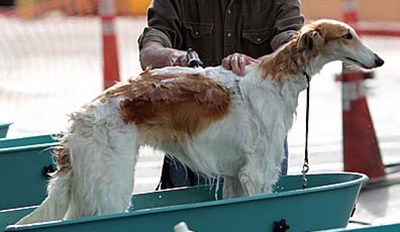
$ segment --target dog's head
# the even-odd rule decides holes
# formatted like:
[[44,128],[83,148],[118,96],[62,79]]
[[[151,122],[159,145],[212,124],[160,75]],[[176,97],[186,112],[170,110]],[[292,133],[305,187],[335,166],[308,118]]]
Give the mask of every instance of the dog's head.
[[299,36],[297,40],[297,47],[298,51],[307,53],[315,57],[326,59],[327,62],[337,60],[357,65],[363,68],[370,69],[382,66],[385,62],[369,48],[361,42],[354,29],[344,23],[333,20],[319,20],[303,27],[299,32]]

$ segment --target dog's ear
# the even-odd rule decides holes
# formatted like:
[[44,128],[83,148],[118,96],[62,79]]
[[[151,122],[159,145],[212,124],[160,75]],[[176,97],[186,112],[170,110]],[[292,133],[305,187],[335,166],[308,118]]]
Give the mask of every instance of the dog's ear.
[[321,33],[316,27],[310,26],[304,26],[300,31],[297,47],[298,51],[309,51],[313,53],[317,53],[322,45],[324,41],[323,37]]

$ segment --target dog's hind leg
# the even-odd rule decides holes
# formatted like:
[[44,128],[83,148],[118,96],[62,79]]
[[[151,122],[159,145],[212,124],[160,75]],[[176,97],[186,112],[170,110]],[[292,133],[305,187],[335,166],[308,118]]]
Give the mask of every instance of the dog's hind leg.
[[77,218],[115,213],[121,213],[126,211],[130,205],[133,187],[134,173],[139,147],[139,140],[136,128],[132,125],[121,123],[114,123],[107,121],[103,123],[97,122],[91,126],[89,132],[90,136],[76,136],[69,141],[71,149],[72,157],[71,161],[74,174],[71,189],[71,197],[70,206],[66,215],[66,219],[70,219]]

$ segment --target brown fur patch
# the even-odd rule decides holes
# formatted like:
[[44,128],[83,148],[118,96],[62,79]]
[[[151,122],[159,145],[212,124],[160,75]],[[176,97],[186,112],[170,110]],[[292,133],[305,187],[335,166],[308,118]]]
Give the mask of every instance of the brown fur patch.
[[297,35],[282,48],[269,55],[262,57],[259,68],[262,70],[264,80],[269,76],[278,83],[282,83],[282,78],[287,77],[298,77],[298,75],[304,68],[310,60],[318,55],[324,44],[332,40],[338,39],[347,34],[349,29],[343,25],[327,20],[320,20],[313,23],[306,25],[300,30],[299,30]]
[[262,79],[266,80],[269,75],[270,78],[278,83],[281,83],[283,77],[288,77],[292,75],[296,75],[299,71],[299,69],[294,60],[299,59],[293,55],[297,53],[297,47],[295,41],[291,41],[286,47],[278,52],[262,57],[259,67],[262,69],[263,75]]
[[329,21],[321,20],[323,21],[317,21],[315,24],[315,30],[318,30],[321,34],[323,37],[325,42],[327,42],[331,40],[338,39],[340,38],[349,32],[349,29],[343,25],[339,24],[334,24]]
[[135,79],[131,79],[128,83],[118,85],[107,91],[103,95],[98,98],[102,101],[121,95],[125,96],[125,100],[121,102],[120,109],[123,120],[127,123],[134,123],[141,131],[145,138],[155,138],[163,141],[176,140],[184,140],[197,134],[206,128],[212,123],[221,119],[227,114],[230,104],[230,93],[229,89],[215,81],[199,74],[180,74],[154,75],[148,70]]

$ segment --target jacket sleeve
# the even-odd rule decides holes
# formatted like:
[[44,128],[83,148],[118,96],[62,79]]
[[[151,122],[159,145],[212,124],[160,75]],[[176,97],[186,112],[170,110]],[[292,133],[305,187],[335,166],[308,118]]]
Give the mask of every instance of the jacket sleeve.
[[176,48],[181,46],[182,42],[182,37],[181,30],[182,26],[181,15],[181,10],[179,0],[153,0],[148,9],[147,20],[148,25],[140,36],[138,40],[139,47],[140,51],[146,43],[151,41],[160,43],[165,47],[171,47]]
[[304,18],[301,12],[301,5],[300,0],[278,0],[278,8],[277,17],[274,26],[274,36],[271,41],[271,46],[273,50],[275,50],[285,43],[289,41],[296,32],[303,26],[304,22]]

